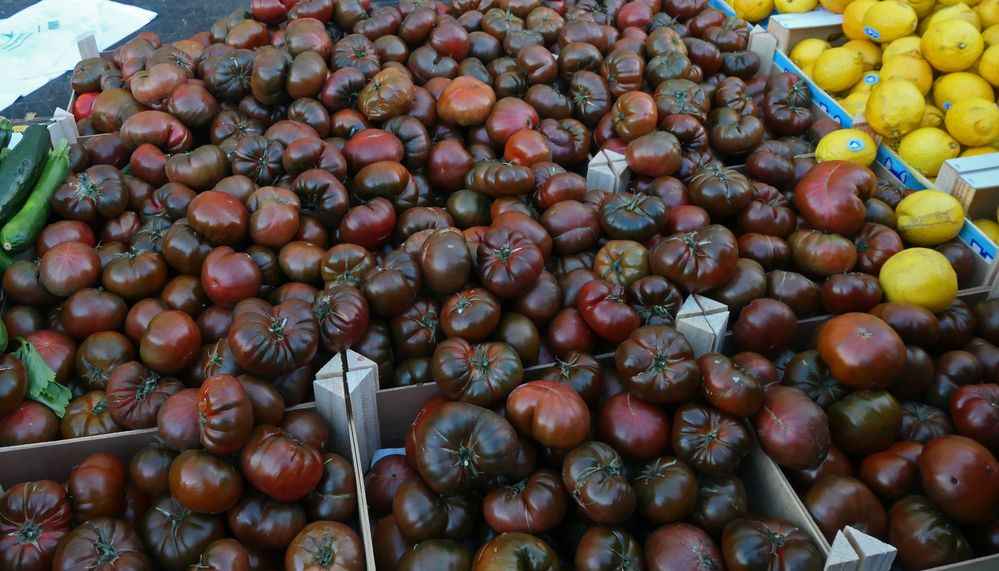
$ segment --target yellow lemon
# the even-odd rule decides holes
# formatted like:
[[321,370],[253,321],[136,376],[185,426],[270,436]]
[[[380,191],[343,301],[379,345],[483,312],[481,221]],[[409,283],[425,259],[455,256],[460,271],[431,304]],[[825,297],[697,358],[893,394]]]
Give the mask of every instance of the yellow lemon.
[[894,0],[884,0],[870,7],[865,13],[863,19],[863,33],[870,39],[879,43],[887,43],[906,36],[914,32],[917,27],[918,17],[913,7],[908,4]]
[[942,6],[947,6],[954,5],[960,3],[966,4],[970,7],[974,7],[978,5],[981,0],[938,0],[938,3]]
[[914,84],[903,79],[892,78],[881,80],[871,91],[865,110],[865,115],[872,129],[879,134],[891,138],[897,138],[910,132],[918,127],[924,115],[925,101],[922,95]]
[[968,157],[984,155],[990,154],[994,153],[999,152],[999,149],[992,147],[972,147],[967,149],[959,156],[964,157]]
[[994,97],[993,87],[983,77],[987,77],[987,73],[980,65],[979,69],[982,77],[968,72],[957,72],[944,75],[938,78],[935,82],[932,89],[933,103],[945,112],[949,109],[953,102],[969,97],[981,97],[989,100]]
[[987,28],[991,26],[999,23],[999,0],[983,0],[974,6],[973,10],[979,17],[983,28]]
[[971,97],[956,101],[947,111],[945,117],[946,130],[961,144],[965,146],[982,146],[989,145],[999,139],[999,108],[994,101],[976,97]]
[[956,299],[958,286],[956,273],[947,258],[938,251],[926,248],[908,248],[894,255],[885,262],[879,273],[879,281],[888,301],[910,303],[921,306],[934,313],[938,313],[948,308]]
[[983,79],[993,86],[999,87],[999,45],[994,45],[985,50],[978,64],[978,72],[981,79]]
[[775,0],[774,4],[778,12],[783,13],[803,13],[813,11],[818,5],[818,0]]
[[973,25],[976,29],[981,30],[981,22],[977,14],[965,4],[958,4],[951,6],[947,6],[939,9],[921,21],[917,29],[920,36],[933,25],[940,22],[955,19],[965,21]]
[[855,0],[846,7],[843,13],[843,22],[842,26],[844,34],[848,39],[869,39],[864,32],[864,19],[866,11],[879,2],[876,0]]
[[972,66],[982,53],[985,46],[980,33],[973,25],[961,20],[947,20],[931,26],[921,38],[921,52],[924,58],[937,70],[943,72],[955,72],[965,70]]
[[850,40],[843,45],[843,47],[856,51],[861,55],[864,61],[864,70],[874,70],[882,61],[882,52],[881,47],[877,44],[868,40]]
[[840,100],[840,102],[851,117],[855,117],[865,112],[866,104],[869,97],[869,92],[858,91],[852,93],[845,98]]
[[880,80],[880,73],[877,71],[867,71],[855,85],[851,87],[848,93],[850,94],[859,93],[869,93]]
[[853,0],[818,0],[822,7],[831,12],[842,14],[846,8]]
[[944,161],[959,156],[961,149],[957,141],[946,132],[938,128],[928,127],[921,127],[904,136],[899,144],[898,153],[905,162],[925,176],[930,177],[936,177]]
[[733,6],[738,17],[750,22],[757,22],[769,16],[774,11],[774,0],[735,0]]
[[901,38],[883,46],[882,61],[887,61],[888,59],[897,55],[915,55],[921,57],[920,48],[920,43],[921,39],[918,36],[912,35]]
[[993,220],[987,219],[976,219],[972,221],[993,243],[999,243],[999,223]]
[[865,132],[857,129],[839,129],[828,134],[819,141],[815,151],[817,162],[824,162],[836,160],[846,160],[864,166],[868,166],[874,161],[877,151],[877,145],[871,136]]
[[924,111],[923,119],[919,126],[922,127],[935,127],[942,128],[944,125],[944,112],[935,106],[927,104]]
[[912,193],[899,202],[896,208],[897,230],[906,242],[919,246],[935,246],[952,239],[959,233],[964,221],[964,210],[960,203],[950,194],[937,190],[927,190]]
[[811,64],[827,49],[831,47],[827,41],[815,38],[810,38],[801,41],[790,50],[789,57],[798,67],[803,68]]
[[821,88],[832,93],[839,93],[847,90],[855,84],[862,76],[864,71],[863,64],[863,58],[855,51],[842,47],[825,50],[813,64],[812,76],[816,84]]
[[908,4],[913,7],[918,17],[923,18],[931,13],[936,5],[936,0],[903,0]]
[[899,55],[886,58],[879,73],[881,78],[885,79],[892,78],[898,78],[910,81],[917,87],[922,95],[928,94],[932,86],[933,72],[931,66],[921,57],[917,55]]
[[995,24],[982,31],[982,38],[986,46],[987,47],[999,44],[999,24]]

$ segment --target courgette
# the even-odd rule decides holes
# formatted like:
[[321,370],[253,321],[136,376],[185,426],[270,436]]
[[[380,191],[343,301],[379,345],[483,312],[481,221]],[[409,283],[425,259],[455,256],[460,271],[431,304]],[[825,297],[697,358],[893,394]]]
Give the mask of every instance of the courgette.
[[27,199],[40,175],[50,146],[50,137],[47,127],[40,125],[31,125],[25,131],[22,139],[3,162],[0,166],[0,224],[4,224],[16,214]]
[[69,145],[67,140],[63,139],[54,151],[50,152],[38,181],[21,210],[0,230],[0,247],[5,253],[18,254],[27,249],[33,242],[48,220],[50,209],[50,199],[65,180],[70,170],[69,159]]
[[13,130],[13,124],[8,118],[0,116],[0,149],[6,148],[10,141]]

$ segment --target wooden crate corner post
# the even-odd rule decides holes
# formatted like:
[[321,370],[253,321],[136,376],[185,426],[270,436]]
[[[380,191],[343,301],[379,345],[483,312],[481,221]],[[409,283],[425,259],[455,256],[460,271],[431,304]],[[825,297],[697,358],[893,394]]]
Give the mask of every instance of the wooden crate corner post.
[[829,554],[823,569],[825,571],[856,571],[859,560],[859,556],[847,538],[842,531],[838,531],[830,547]]
[[375,369],[375,381],[377,385],[377,364],[357,353],[349,350],[334,355],[332,359],[318,371],[313,384],[317,411],[326,421],[330,436],[330,449],[348,458],[351,453],[348,404],[347,399],[348,391],[346,373],[350,371],[362,372]]
[[605,149],[597,153],[589,162],[587,170],[587,189],[592,190],[603,190],[613,193],[622,192],[627,189],[630,179],[630,175],[625,156],[619,153]]
[[707,353],[722,351],[729,318],[729,310],[726,305],[706,297],[694,294],[688,297],[678,312],[676,318],[676,329],[685,336],[694,351],[695,358]]
[[895,558],[897,550],[894,546],[883,542],[852,527],[848,526],[842,531],[849,542],[858,555],[860,560],[856,571],[889,571]]

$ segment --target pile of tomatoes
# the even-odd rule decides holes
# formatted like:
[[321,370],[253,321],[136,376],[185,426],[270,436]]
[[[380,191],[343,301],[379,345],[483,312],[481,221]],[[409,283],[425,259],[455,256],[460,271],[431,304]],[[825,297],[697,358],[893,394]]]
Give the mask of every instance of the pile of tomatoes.
[[232,375],[214,375],[197,388],[182,389],[161,404],[159,437],[133,455],[127,465],[111,453],[92,454],[73,468],[65,485],[49,480],[15,484],[0,497],[0,565],[11,570],[66,570],[92,569],[248,571],[252,569],[359,569],[363,564],[363,542],[351,526],[357,510],[357,489],[352,466],[340,455],[322,452],[328,436],[326,426],[315,410],[260,409]]
[[[145,32],[104,57],[81,61],[72,74],[80,143],[71,147],[72,174],[51,199],[52,216],[30,253],[3,274],[4,322],[11,338],[24,337],[73,395],[64,415],[26,396],[30,370],[10,354],[0,360],[0,446],[156,427],[165,446],[141,451],[111,496],[148,494],[156,509],[81,510],[71,479],[67,497],[43,485],[60,532],[35,550],[52,557],[70,523],[103,522],[88,532],[134,540],[136,530],[159,567],[190,566],[228,529],[260,570],[281,553],[325,553],[317,568],[360,568],[356,538],[343,527],[315,532],[348,543],[343,549],[313,549],[305,520],[350,520],[352,511],[314,513],[310,497],[337,497],[351,471],[340,458],[317,477],[323,442],[316,417],[285,409],[309,400],[316,370],[348,347],[377,362],[381,388],[436,383],[441,392],[412,423],[405,455],[377,463],[368,477],[380,569],[417,569],[449,560],[459,569],[606,567],[753,569],[781,558],[804,570],[822,567],[820,551],[801,529],[748,513],[746,492],[735,471],[750,450],[754,426],[767,453],[789,470],[817,470],[841,448],[859,460],[909,436],[850,423],[869,406],[890,407],[880,393],[897,376],[944,370],[975,331],[971,308],[959,301],[936,317],[939,339],[905,340],[902,356],[880,351],[868,382],[831,373],[854,394],[816,375],[877,344],[850,338],[850,328],[822,330],[833,350],[799,354],[801,378],[787,375],[784,361],[799,319],[827,313],[873,312],[882,330],[903,327],[882,311],[878,269],[902,247],[893,210],[906,191],[849,162],[814,163],[813,144],[837,125],[812,117],[808,85],[790,73],[761,76],[746,23],[707,6],[706,0],[405,0],[396,6],[370,6],[367,0],[255,0],[191,38],[167,44]],[[673,326],[678,309],[690,294],[706,295],[730,307],[737,353],[697,355]],[[631,173],[626,192],[587,188],[586,164],[599,149],[620,152]],[[964,284],[970,279],[975,254],[957,242],[941,246]],[[895,397],[944,408],[946,390],[922,388]],[[989,523],[962,519],[927,488],[932,504],[962,524]],[[849,521],[813,511],[825,532]],[[0,543],[3,557],[17,557],[26,542]],[[615,366],[607,370],[592,355],[613,350]],[[546,368],[539,380],[527,381],[525,368]],[[820,503],[846,509],[828,492]],[[253,525],[232,522],[243,511]]]

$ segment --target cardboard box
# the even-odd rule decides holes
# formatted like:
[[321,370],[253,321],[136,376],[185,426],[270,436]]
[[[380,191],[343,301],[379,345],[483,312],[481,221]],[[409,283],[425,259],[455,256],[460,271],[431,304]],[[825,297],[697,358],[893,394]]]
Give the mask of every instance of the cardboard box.
[[996,210],[999,205],[999,153],[953,159],[944,162],[936,181],[938,189],[954,195],[965,209],[967,217],[971,219],[985,218],[993,220],[996,218]]
[[815,38],[827,41],[834,41],[843,36],[842,29],[843,15],[820,9],[812,11],[799,14],[776,14],[770,17],[766,30],[777,39],[777,49],[783,53],[788,53],[792,47],[804,40]]

